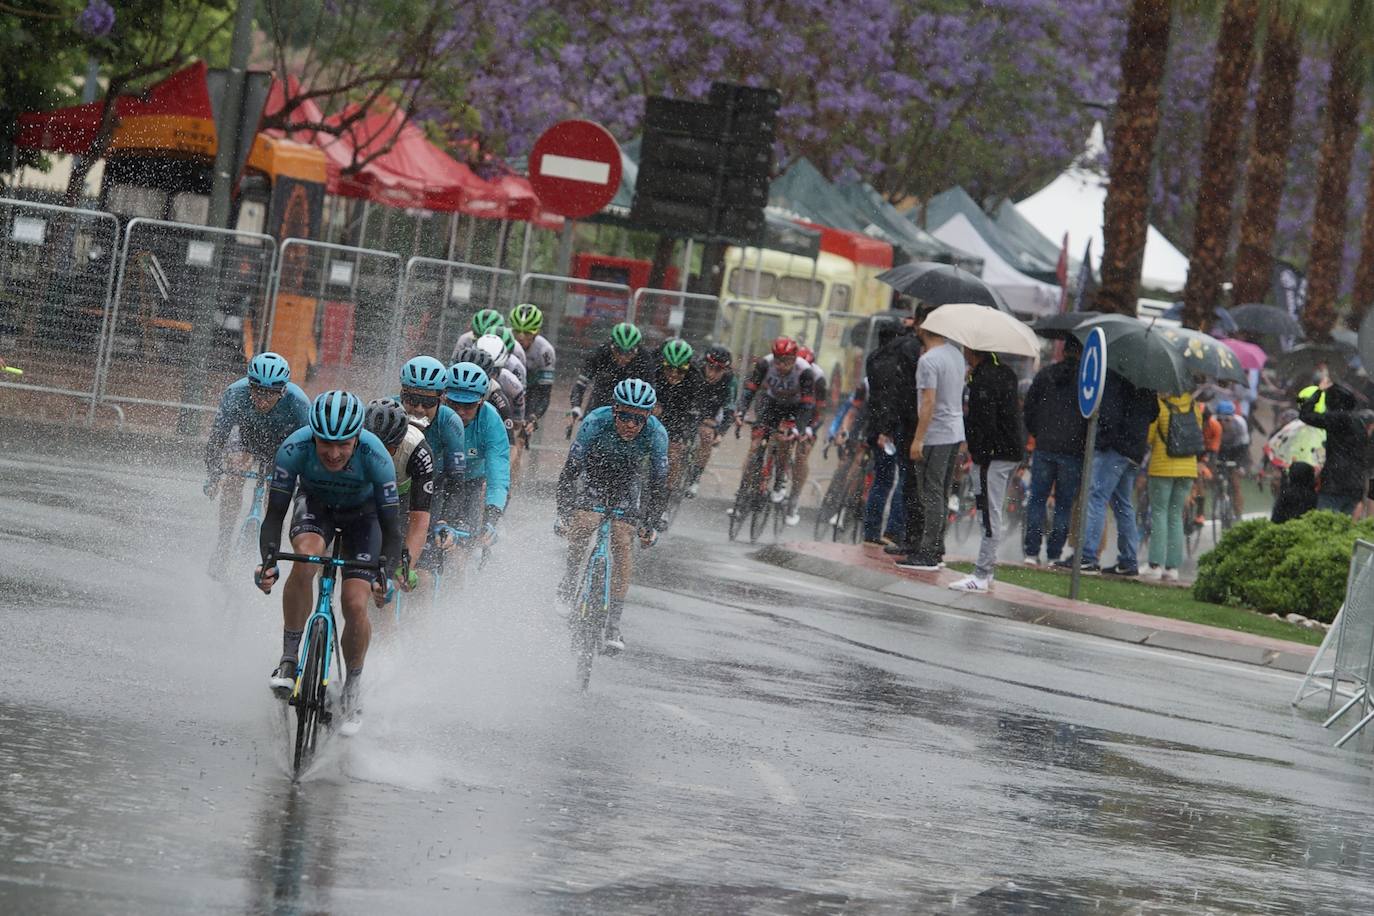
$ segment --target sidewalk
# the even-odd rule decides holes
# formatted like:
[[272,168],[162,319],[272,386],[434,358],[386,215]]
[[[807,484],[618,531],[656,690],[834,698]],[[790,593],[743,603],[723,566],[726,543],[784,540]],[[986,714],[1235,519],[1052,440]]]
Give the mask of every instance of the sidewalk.
[[953,592],[946,587],[963,575],[947,569],[932,573],[897,568],[879,548],[820,542],[790,542],[765,547],[753,554],[755,560],[892,596],[904,597],[939,606],[1155,647],[1304,674],[1317,652],[1318,647],[1061,598],[1033,590],[998,582],[990,595]]

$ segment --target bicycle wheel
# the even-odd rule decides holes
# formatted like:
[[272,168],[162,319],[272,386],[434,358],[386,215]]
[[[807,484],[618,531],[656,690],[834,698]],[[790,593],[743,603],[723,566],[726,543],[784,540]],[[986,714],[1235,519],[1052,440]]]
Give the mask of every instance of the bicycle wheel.
[[297,778],[309,764],[315,751],[325,698],[325,688],[322,682],[325,654],[329,649],[323,621],[317,619],[308,637],[306,661],[301,677],[299,692],[292,701],[296,707],[297,717],[293,761],[293,773]]
[[734,504],[734,508],[729,520],[729,540],[734,541],[739,533],[743,528],[746,519],[752,511],[754,499],[756,495],[751,489],[742,485],[737,494]]
[[768,519],[775,506],[770,498],[760,495],[755,497],[755,502],[750,520],[750,542],[755,544],[765,528]]
[[572,649],[576,664],[576,673],[579,689],[584,691],[588,688],[593,661],[599,650],[602,632],[604,628],[606,611],[600,599],[604,590],[602,570],[595,568],[598,564],[591,560],[586,578],[587,586],[579,600],[576,612],[570,618],[572,625]]
[[836,476],[831,479],[817,513],[814,529],[814,539],[823,540],[825,536],[825,530],[835,524],[833,520],[841,510],[841,502],[843,494],[842,482],[838,471]]

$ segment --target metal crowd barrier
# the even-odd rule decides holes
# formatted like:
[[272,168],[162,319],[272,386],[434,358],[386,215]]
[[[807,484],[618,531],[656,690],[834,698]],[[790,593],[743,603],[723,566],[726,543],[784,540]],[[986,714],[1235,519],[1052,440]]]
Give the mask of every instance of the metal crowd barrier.
[[558,354],[558,373],[560,381],[571,381],[589,354],[608,339],[613,325],[629,319],[633,309],[631,289],[627,284],[540,273],[527,273],[522,276],[517,301],[533,303],[541,308],[545,316],[543,333],[556,347]]
[[680,337],[699,350],[715,342],[713,335],[720,304],[720,298],[707,294],[641,287],[634,292],[627,320],[634,322],[654,345],[674,337]]
[[[88,420],[93,417],[98,395],[98,371],[108,319],[119,248],[119,224],[113,214],[0,198],[0,355],[24,374],[0,374],[0,387],[48,395],[58,395],[88,401]],[[46,397],[26,408],[41,414],[50,409],[56,418],[65,419],[71,415],[66,406],[48,404]]]
[[506,316],[515,304],[519,285],[517,274],[513,271],[482,265],[413,256],[406,264],[399,316],[399,339],[403,359],[420,354],[431,354],[448,363],[453,355],[456,342],[470,327],[472,316],[481,309],[494,308]]
[[734,298],[729,298],[722,301],[713,335],[716,340],[729,347],[742,371],[746,371],[752,360],[769,353],[772,339],[784,335],[791,336],[815,348],[820,344],[824,330],[824,318],[821,312],[808,308]]

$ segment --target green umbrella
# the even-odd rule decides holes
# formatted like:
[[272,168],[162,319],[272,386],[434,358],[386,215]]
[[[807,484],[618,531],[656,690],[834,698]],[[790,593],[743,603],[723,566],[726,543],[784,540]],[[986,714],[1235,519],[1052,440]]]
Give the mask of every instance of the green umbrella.
[[1203,376],[1225,382],[1238,382],[1243,384],[1248,381],[1246,373],[1234,352],[1212,336],[1193,329],[1168,327],[1157,330],[1167,342],[1179,349],[1190,372],[1195,376]]
[[1107,314],[1088,320],[1072,330],[1076,337],[1085,342],[1091,330],[1100,327],[1105,335],[1107,346],[1107,368],[1116,372],[1137,387],[1156,391],[1163,394],[1177,394],[1193,390],[1192,374],[1180,350],[1165,339],[1161,330],[1126,315]]

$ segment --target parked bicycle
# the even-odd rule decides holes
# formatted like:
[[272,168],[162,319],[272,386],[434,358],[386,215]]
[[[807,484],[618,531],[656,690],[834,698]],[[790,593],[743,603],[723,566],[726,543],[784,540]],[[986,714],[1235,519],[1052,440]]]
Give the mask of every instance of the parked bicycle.
[[[341,655],[334,607],[336,583],[340,569],[368,569],[386,575],[378,563],[341,559],[342,533],[334,531],[332,556],[319,556],[282,552],[263,558],[263,569],[269,568],[282,560],[320,565],[323,569],[319,577],[318,593],[315,609],[307,620],[299,649],[295,682],[288,702],[296,711],[296,724],[292,749],[293,776],[298,779],[311,761],[318,746],[320,728],[332,722],[333,712],[329,689],[334,662]],[[408,558],[403,558],[403,572],[408,575]]]
[[[747,471],[741,481],[730,517],[729,538],[734,541],[748,519],[751,543],[756,542],[766,527],[770,514],[774,516],[775,535],[780,535],[784,520],[787,488],[793,445],[798,438],[795,420],[783,420],[764,446],[755,450]],[[756,420],[749,424],[754,427],[764,426]]]

